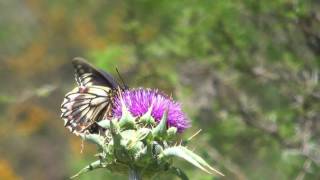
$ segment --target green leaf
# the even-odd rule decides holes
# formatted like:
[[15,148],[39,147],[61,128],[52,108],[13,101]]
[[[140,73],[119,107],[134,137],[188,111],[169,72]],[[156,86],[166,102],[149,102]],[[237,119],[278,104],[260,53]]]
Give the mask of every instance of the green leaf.
[[73,179],[79,176],[84,173],[100,168],[102,168],[106,167],[106,164],[101,163],[101,162],[102,161],[98,160],[94,162],[85,167],[76,174],[73,176],[69,178],[72,179]]
[[209,170],[213,171],[222,176],[224,176],[222,173],[212,167],[199,156],[194,153],[186,148],[182,146],[175,146],[166,149],[160,154],[159,158],[163,158],[172,156],[179,157],[186,160],[187,161],[200,169],[210,174],[212,174]]

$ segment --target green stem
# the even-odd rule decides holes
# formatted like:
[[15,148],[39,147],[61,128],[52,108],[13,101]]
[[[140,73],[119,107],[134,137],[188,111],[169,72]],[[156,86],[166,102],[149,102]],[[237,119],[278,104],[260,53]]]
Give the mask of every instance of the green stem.
[[129,180],[142,180],[141,175],[139,170],[133,167],[132,167],[130,168],[129,169]]

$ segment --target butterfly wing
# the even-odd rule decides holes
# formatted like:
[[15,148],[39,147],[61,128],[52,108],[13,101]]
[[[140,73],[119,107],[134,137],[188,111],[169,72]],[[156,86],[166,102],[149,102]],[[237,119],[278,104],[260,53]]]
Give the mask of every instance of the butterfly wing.
[[112,98],[112,94],[110,92],[110,88],[102,86],[95,86],[85,87],[81,86],[83,87],[78,87],[74,88],[71,92],[67,93],[61,106],[61,110],[62,112],[61,117],[65,122],[65,126],[69,129],[76,134],[80,134],[87,129],[98,120],[104,119],[110,116],[112,106],[110,102]]
[[118,84],[112,77],[112,76],[102,71],[98,70],[81,58],[76,58],[72,61],[75,71],[75,78],[79,87],[74,88],[71,92],[67,93],[61,106],[61,117],[65,122],[65,126],[73,132],[78,135],[87,129],[92,131],[94,123],[98,121],[106,118],[110,116],[112,106],[113,90],[117,88]]
[[78,85],[79,86],[83,86],[98,85],[110,87],[114,89],[118,87],[119,86],[112,76],[105,72],[97,69],[87,62],[82,58],[77,57],[73,59],[72,63],[74,67],[75,71],[75,78]]

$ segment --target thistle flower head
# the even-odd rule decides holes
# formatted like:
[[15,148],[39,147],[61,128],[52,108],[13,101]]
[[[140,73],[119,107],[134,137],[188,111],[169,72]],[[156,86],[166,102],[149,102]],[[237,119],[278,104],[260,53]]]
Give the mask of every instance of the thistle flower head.
[[[185,146],[197,133],[184,142],[179,144],[175,143],[177,132],[182,132],[190,126],[187,116],[182,112],[180,104],[174,101],[168,96],[155,89],[146,89],[142,88],[130,89],[116,92],[117,84],[110,75],[94,68],[83,60],[78,58],[73,61],[74,66],[76,70],[76,79],[79,86],[67,94],[61,107],[63,117],[67,126],[84,140],[91,142],[97,145],[98,159],[87,166],[77,173],[72,179],[82,174],[100,168],[106,168],[112,171],[129,174],[129,179],[140,179],[143,177],[151,178],[156,174],[167,172],[172,173],[183,179],[188,179],[182,170],[173,166],[173,158],[177,157],[185,160],[204,171],[210,174],[214,172],[218,174],[224,175],[212,167],[203,159]],[[110,112],[109,105],[113,105]]]
[[[163,116],[163,115],[166,110],[168,111],[167,122],[168,127],[176,127],[179,132],[183,132],[186,128],[190,127],[189,121],[185,114],[182,111],[180,104],[174,101],[169,97],[155,89],[148,89],[139,88],[133,89],[125,90],[121,95],[123,102],[129,111],[133,116],[138,117],[144,115],[151,107],[151,115],[158,123]],[[116,97],[114,102],[113,113],[115,117],[122,117],[122,103],[120,97]]]

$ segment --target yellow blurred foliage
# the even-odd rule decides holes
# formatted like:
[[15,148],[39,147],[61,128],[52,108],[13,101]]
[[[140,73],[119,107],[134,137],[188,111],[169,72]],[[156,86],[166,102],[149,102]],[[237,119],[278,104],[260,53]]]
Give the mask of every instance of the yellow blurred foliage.
[[49,67],[44,60],[45,60],[45,56],[47,53],[47,43],[40,42],[36,41],[37,42],[34,42],[28,47],[19,55],[10,59],[7,60],[6,63],[9,69],[15,73],[16,75],[25,76],[31,76],[39,72],[42,72],[53,67]]
[[14,171],[10,165],[8,161],[1,159],[0,160],[0,179],[7,180],[18,180],[22,178],[18,176]]
[[48,28],[55,29],[53,30],[60,32],[58,31],[62,28],[65,28],[67,21],[66,7],[65,7],[61,5],[58,5],[51,9],[46,18],[47,21],[46,22],[48,26],[47,28]]
[[73,28],[71,32],[72,32],[72,40],[77,43],[86,48],[91,49],[103,49],[106,45],[106,41],[105,43],[104,37],[98,35],[96,25],[91,19],[87,17],[78,16],[76,17],[75,18]]
[[123,29],[122,27],[124,23],[124,18],[125,12],[124,14],[123,10],[117,10],[116,13],[110,15],[106,20],[104,25],[107,33],[106,33],[108,41],[115,43],[119,43],[124,40],[124,35],[125,35],[122,30]]
[[146,42],[150,40],[157,35],[158,31],[158,30],[157,26],[152,25],[149,25],[145,26],[142,30],[139,35],[140,36],[139,38],[142,42]]
[[41,0],[26,0],[24,1],[27,6],[31,9],[33,10],[33,12],[37,11],[41,11],[41,9],[42,5],[43,5]]
[[9,117],[10,121],[14,122],[14,126],[15,126],[17,132],[20,133],[24,135],[28,135],[33,133],[40,129],[43,125],[45,121],[51,117],[52,117],[51,113],[46,109],[37,105],[33,104],[29,102],[24,102],[13,106],[9,112]]

